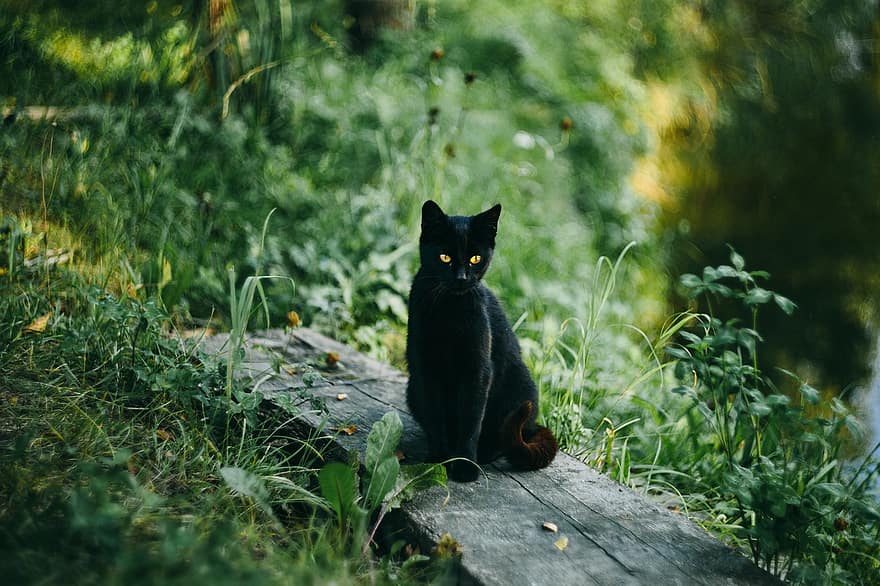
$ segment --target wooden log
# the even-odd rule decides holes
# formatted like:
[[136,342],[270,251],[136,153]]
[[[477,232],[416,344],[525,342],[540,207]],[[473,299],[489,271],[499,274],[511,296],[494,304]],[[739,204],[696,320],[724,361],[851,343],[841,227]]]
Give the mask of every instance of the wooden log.
[[[547,469],[530,472],[513,471],[503,459],[487,467],[480,481],[465,484],[450,482],[448,492],[438,487],[420,494],[386,521],[393,532],[387,539],[402,538],[416,543],[425,553],[447,532],[463,547],[458,582],[481,584],[656,584],[756,585],[780,583],[745,557],[720,542],[681,515],[664,509],[627,487],[615,482],[562,452]],[[330,352],[340,359],[309,391],[325,401],[330,415],[307,411],[300,420],[301,432],[326,438],[329,451],[342,459],[357,451],[362,457],[371,425],[391,409],[397,411],[406,427],[400,447],[407,463],[419,462],[426,456],[423,434],[405,408],[405,374],[305,328],[288,333],[270,330],[251,336],[240,374],[262,382],[258,389],[265,394],[298,392],[306,387],[300,372],[289,373],[284,364],[307,363],[322,365]],[[213,336],[203,341],[209,351],[221,349],[225,336]],[[541,528],[547,521],[557,527],[556,533]],[[330,432],[353,426],[355,433]]]

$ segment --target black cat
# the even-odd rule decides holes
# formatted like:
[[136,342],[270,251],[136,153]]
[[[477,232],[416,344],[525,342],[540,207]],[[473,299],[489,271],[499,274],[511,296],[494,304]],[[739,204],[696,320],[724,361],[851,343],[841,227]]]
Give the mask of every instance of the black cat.
[[[521,357],[519,344],[496,297],[481,282],[492,258],[501,206],[497,205],[475,216],[447,216],[434,201],[423,204],[420,243],[421,266],[414,279],[410,293],[407,356],[410,376],[407,389],[407,401],[412,414],[426,432],[432,461],[460,457],[481,463],[490,462],[503,454],[517,468],[535,469],[547,466],[557,453],[557,443],[550,430],[536,424],[538,392]],[[480,472],[475,465],[457,459],[448,466],[449,477],[459,481],[474,481]]]

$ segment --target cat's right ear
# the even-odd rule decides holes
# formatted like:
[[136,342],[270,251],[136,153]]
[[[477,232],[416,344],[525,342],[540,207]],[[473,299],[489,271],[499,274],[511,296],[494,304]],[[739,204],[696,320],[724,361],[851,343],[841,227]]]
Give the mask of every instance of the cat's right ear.
[[423,204],[422,211],[421,229],[423,234],[432,232],[442,225],[444,225],[447,217],[438,204],[431,200],[428,200]]

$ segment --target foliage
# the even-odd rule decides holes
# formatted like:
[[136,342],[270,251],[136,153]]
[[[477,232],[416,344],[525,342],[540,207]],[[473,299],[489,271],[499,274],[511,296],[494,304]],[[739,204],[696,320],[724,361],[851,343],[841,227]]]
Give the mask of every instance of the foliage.
[[[701,316],[699,330],[679,332],[682,343],[666,349],[675,359],[675,374],[681,385],[672,390],[691,399],[693,409],[689,420],[693,441],[707,442],[716,449],[691,464],[687,472],[718,491],[714,509],[725,512],[726,522],[738,526],[733,535],[746,540],[756,563],[794,583],[858,583],[880,570],[880,542],[877,538],[880,509],[871,491],[880,467],[869,455],[855,471],[847,465],[845,447],[853,437],[857,442],[863,434],[859,423],[839,399],[831,399],[830,409],[820,406],[820,392],[803,382],[795,399],[779,392],[757,367],[758,332],[734,319],[723,321],[711,314]],[[756,324],[759,308],[773,302],[789,314],[795,307],[791,301],[760,286],[757,280],[768,277],[765,272],[745,272],[743,257],[732,251],[731,266],[706,267],[702,276],[684,275],[680,282],[692,298],[735,300],[752,311]]]
[[[243,580],[285,584],[292,577],[310,581],[331,576],[347,580],[360,569],[342,563],[322,517],[323,500],[310,491],[312,449],[286,436],[283,413],[262,412],[250,434],[238,436],[250,411],[235,412],[225,400],[222,363],[168,332],[170,318],[154,303],[141,304],[129,298],[117,299],[65,272],[51,274],[46,288],[22,265],[16,279],[3,279],[0,307],[0,388],[3,396],[0,424],[3,434],[0,520],[4,575],[19,583],[62,580],[78,583],[239,583]],[[46,312],[52,312],[42,331],[26,327]]]
[[[388,512],[398,507],[417,492],[436,486],[446,486],[446,470],[442,464],[420,464],[401,466],[395,451],[404,428],[398,414],[392,411],[374,424],[367,438],[360,489],[357,480],[357,467],[338,462],[331,462],[322,467],[319,476],[321,492],[337,515],[339,529],[345,535],[350,535],[355,551],[363,542],[362,553],[366,553],[380,524]],[[420,556],[413,556],[408,560],[410,565],[428,559]],[[370,518],[374,519],[369,533],[365,535],[366,525]]]
[[[217,46],[210,46],[207,15],[178,13],[160,4],[152,17],[131,20],[143,27],[132,39],[138,53],[155,56],[148,66],[162,71],[163,27],[184,27],[189,49],[186,73],[170,77],[188,82],[155,85],[144,95],[142,70],[114,72],[115,88],[131,82],[132,101],[124,99],[121,88],[106,107],[64,115],[53,128],[19,117],[2,139],[7,206],[71,226],[83,240],[78,252],[84,261],[101,264],[124,289],[130,281],[147,295],[160,289],[167,308],[196,316],[229,319],[227,265],[237,266],[238,280],[257,272],[261,222],[272,207],[277,209],[261,258],[265,272],[290,275],[298,284],[299,312],[307,322],[384,358],[401,359],[400,329],[405,320],[405,298],[415,259],[413,244],[420,200],[430,196],[465,214],[494,199],[504,203],[502,250],[492,278],[513,311],[563,317],[579,313],[596,246],[614,253],[632,238],[647,241],[651,210],[625,188],[631,161],[646,146],[636,124],[638,84],[599,66],[598,56],[618,51],[596,31],[585,33],[551,7],[538,11],[495,2],[483,5],[498,27],[458,3],[448,4],[429,26],[381,43],[361,59],[347,56],[339,45],[345,38],[337,6],[301,6],[287,22],[287,2],[249,4],[223,20]],[[76,61],[78,53],[45,53],[52,26],[32,29],[37,16],[18,6],[3,23],[25,71]],[[95,100],[108,88],[92,78],[89,67],[52,97],[54,102]],[[276,62],[280,64],[236,88],[229,112],[221,119],[220,104],[196,82],[214,84],[215,97],[251,68]],[[290,293],[279,283],[267,285],[271,319],[278,324],[290,308]],[[55,22],[57,38],[88,36],[86,31],[58,24],[69,16],[62,6],[44,24]],[[561,31],[586,51],[561,53],[546,41]],[[33,103],[44,80],[33,77],[14,92]],[[566,77],[602,79],[607,85],[584,86]],[[439,61],[429,57],[438,44],[448,49]],[[570,125],[562,132],[557,125],[567,116]],[[610,92],[619,97],[613,103],[602,99]]]

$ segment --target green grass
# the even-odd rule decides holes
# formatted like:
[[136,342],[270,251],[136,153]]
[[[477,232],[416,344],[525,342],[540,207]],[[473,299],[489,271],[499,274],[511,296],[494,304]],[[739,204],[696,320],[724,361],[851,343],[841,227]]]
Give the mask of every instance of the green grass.
[[[225,408],[223,364],[175,335],[168,316],[155,305],[116,299],[71,275],[51,274],[49,290],[28,280],[4,281],[0,307],[2,330],[0,385],[3,397],[0,424],[3,436],[0,522],[4,575],[17,583],[291,583],[320,583],[332,577],[346,583],[372,571],[356,558],[347,562],[333,536],[323,500],[312,492],[315,453],[285,431],[285,415],[264,414],[248,429],[245,414],[230,418]],[[255,477],[266,490],[265,501],[246,494],[223,476],[227,469]],[[29,333],[24,329],[35,318],[52,311],[44,332]]]

